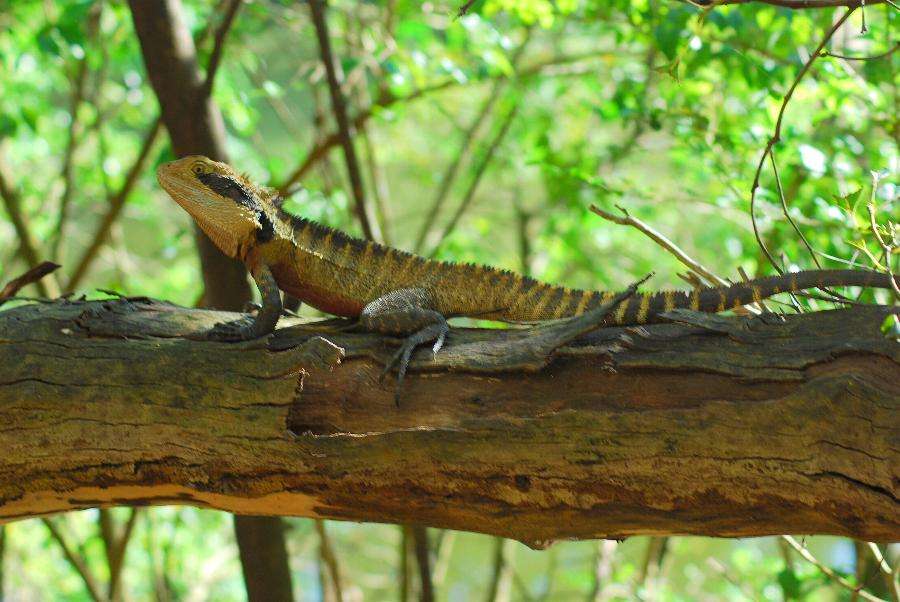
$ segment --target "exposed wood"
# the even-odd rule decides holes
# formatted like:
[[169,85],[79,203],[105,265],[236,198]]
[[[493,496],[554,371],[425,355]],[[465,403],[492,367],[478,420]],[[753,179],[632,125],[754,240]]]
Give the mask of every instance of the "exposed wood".
[[[672,316],[685,323],[597,331],[563,347],[525,342],[554,340],[554,329],[571,327],[566,321],[537,331],[453,329],[446,348],[432,361],[428,350],[417,355],[399,409],[393,403],[393,377],[379,384],[380,363],[395,349],[389,340],[362,333],[328,333],[310,326],[290,325],[266,341],[232,344],[195,341],[178,336],[207,328],[228,315],[139,300],[32,304],[0,312],[0,517],[9,520],[80,508],[125,504],[188,504],[245,513],[410,523],[496,534],[539,546],[556,539],[687,533],[739,537],[784,533],[836,534],[868,541],[900,540],[900,345],[878,331],[890,308],[866,307],[766,320],[678,313]],[[541,348],[551,356],[538,363],[533,355]]]

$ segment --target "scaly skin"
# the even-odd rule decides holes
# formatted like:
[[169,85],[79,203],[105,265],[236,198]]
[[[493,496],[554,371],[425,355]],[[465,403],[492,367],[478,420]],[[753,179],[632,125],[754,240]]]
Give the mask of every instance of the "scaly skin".
[[[273,330],[281,309],[277,288],[320,310],[340,316],[359,318],[364,327],[378,332],[413,336],[399,353],[402,373],[414,345],[436,340],[435,353],[447,331],[445,317],[467,316],[510,321],[536,321],[579,315],[608,302],[616,293],[570,289],[491,267],[435,261],[368,241],[360,240],[322,225],[282,212],[275,194],[238,174],[228,165],[195,155],[160,166],[158,182],[188,213],[225,254],[244,261],[263,295],[263,308],[257,318],[216,326],[210,338],[236,340],[261,336]],[[887,288],[891,285],[886,274],[857,270],[813,270],[757,279],[727,287],[679,291],[665,291],[636,295],[616,306],[615,312],[605,318],[604,325],[630,325],[657,321],[661,313],[679,308],[715,313],[756,302],[776,294],[826,286],[865,286]]]

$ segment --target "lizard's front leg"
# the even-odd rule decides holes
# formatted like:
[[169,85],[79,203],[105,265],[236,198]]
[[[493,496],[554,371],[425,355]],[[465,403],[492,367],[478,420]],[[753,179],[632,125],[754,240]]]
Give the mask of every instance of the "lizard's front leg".
[[439,351],[449,330],[449,326],[444,316],[433,308],[434,302],[429,292],[422,288],[410,288],[393,291],[367,304],[360,315],[360,325],[367,330],[383,334],[407,336],[400,348],[386,365],[382,373],[382,377],[395,365],[399,363],[395,402],[399,403],[399,393],[412,353],[419,345],[434,342],[432,349],[434,355]]
[[237,320],[217,324],[205,335],[208,340],[233,342],[254,339],[272,333],[282,312],[282,305],[281,298],[277,284],[268,266],[261,264],[257,268],[251,270],[251,274],[260,292],[262,304],[255,317],[245,316]]

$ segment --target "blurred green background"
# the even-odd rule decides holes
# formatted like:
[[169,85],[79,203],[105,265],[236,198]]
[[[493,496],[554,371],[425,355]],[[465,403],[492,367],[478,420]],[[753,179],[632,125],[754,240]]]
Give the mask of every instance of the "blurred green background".
[[[749,208],[752,181],[788,89],[843,8],[796,10],[756,2],[704,9],[677,0],[481,0],[459,18],[457,2],[334,1],[328,5],[329,27],[351,117],[362,115],[355,133],[369,207],[385,242],[445,259],[489,263],[582,288],[620,288],[652,270],[651,288],[688,286],[677,277],[684,266],[638,231],[606,222],[588,210],[591,203],[614,213],[617,205],[648,223],[722,278],[774,273],[754,237]],[[100,296],[98,288],[194,305],[203,292],[190,219],[155,185],[154,166],[174,158],[164,130],[154,139],[132,190],[120,193],[159,112],[126,3],[119,1],[0,1],[0,197],[0,283],[30,268],[29,253],[63,264],[50,291]],[[755,209],[760,235],[778,264],[787,269],[854,265],[885,268],[865,207],[871,202],[883,227],[896,219],[900,53],[896,51],[900,11],[888,2],[856,11],[828,44],[799,84],[785,111],[780,141],[774,148],[784,205],[769,161],[762,171]],[[485,599],[497,565],[502,587],[495,599],[534,600],[638,599],[649,600],[849,600],[855,597],[776,539],[633,538],[621,543],[561,542],[542,552],[482,535],[431,531],[433,576],[439,600]],[[246,1],[230,31],[212,97],[225,117],[231,162],[257,181],[280,187],[335,128],[326,82],[306,2]],[[222,513],[185,508],[154,508],[137,512],[122,574],[122,600],[239,600],[245,596],[230,519]],[[36,519],[4,526],[2,588],[7,600],[90,600],[83,580],[45,524]],[[340,570],[345,600],[400,599],[401,528],[330,522],[324,525]],[[332,145],[288,189],[287,209],[357,234],[341,148]],[[322,535],[308,519],[287,519],[287,539],[297,600],[332,598],[320,551]],[[110,573],[98,524],[128,525],[131,509],[85,512],[51,519],[90,572],[102,583]],[[819,560],[883,597],[891,594],[867,546],[831,537],[805,540]],[[225,2],[184,0],[182,15],[198,42],[200,65],[206,61]],[[99,226],[117,203],[122,206],[104,237]],[[888,303],[888,293],[876,290],[863,298]],[[785,214],[789,215],[814,250],[810,253]],[[830,304],[804,300],[819,310]]]

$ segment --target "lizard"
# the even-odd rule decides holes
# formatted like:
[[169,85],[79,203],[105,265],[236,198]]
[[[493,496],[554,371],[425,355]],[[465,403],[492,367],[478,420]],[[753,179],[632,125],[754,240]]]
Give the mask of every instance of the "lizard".
[[[262,302],[256,315],[214,325],[204,337],[216,341],[237,341],[253,339],[272,333],[282,312],[281,290],[320,310],[341,317],[356,318],[363,330],[406,338],[385,368],[385,373],[398,363],[398,388],[415,348],[431,342],[434,355],[440,350],[449,331],[448,318],[463,316],[510,322],[536,322],[581,315],[617,298],[615,292],[575,289],[547,283],[509,271],[486,266],[434,260],[349,235],[316,222],[284,212],[277,194],[233,170],[229,165],[200,156],[189,156],[160,165],[156,175],[161,186],[186,212],[223,253],[244,263],[260,291]],[[818,287],[845,286],[891,288],[890,274],[856,269],[816,269],[758,278],[726,286],[699,288],[688,291],[661,291],[636,294],[622,300],[597,326],[637,325],[662,321],[661,314],[678,308],[704,312],[720,312],[758,302],[780,293],[791,293]]]

